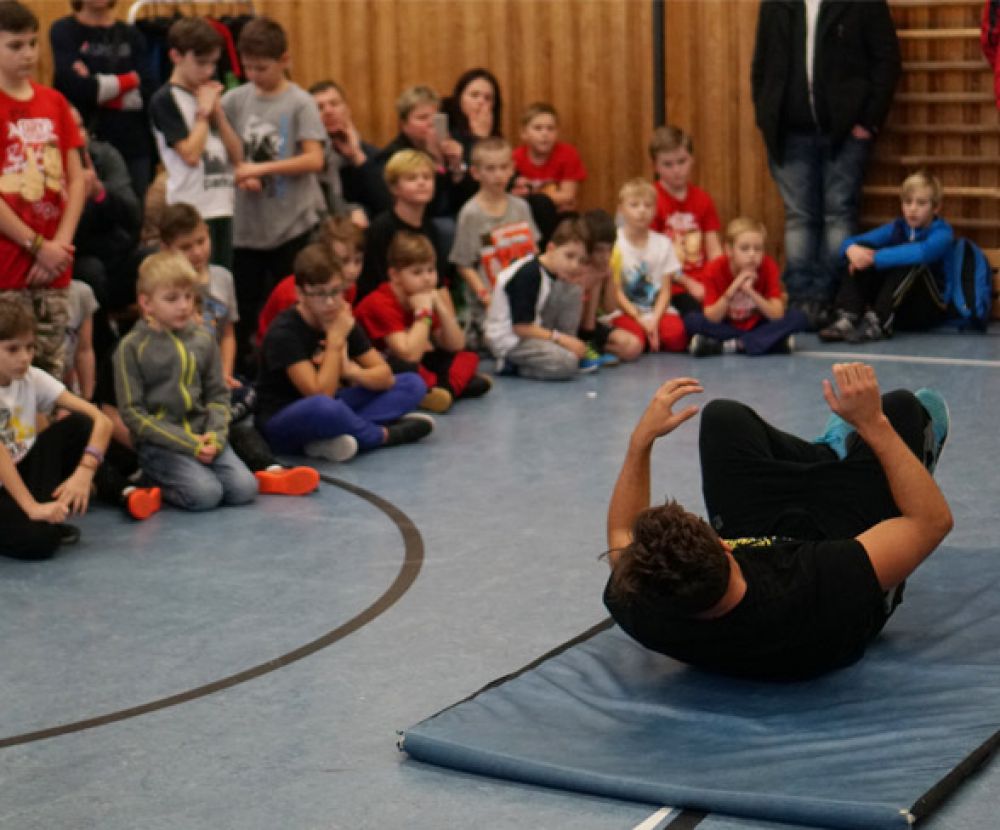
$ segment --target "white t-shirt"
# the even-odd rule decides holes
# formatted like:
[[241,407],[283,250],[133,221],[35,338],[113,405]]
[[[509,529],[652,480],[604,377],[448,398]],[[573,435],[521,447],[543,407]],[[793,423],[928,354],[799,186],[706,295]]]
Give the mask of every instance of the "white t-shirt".
[[642,248],[634,246],[626,240],[624,228],[619,230],[612,262],[617,266],[615,275],[628,299],[641,311],[651,311],[664,281],[664,276],[678,274],[682,268],[669,238],[658,232],[650,231],[646,245]]
[[14,380],[7,386],[0,386],[0,440],[16,464],[28,453],[36,438],[37,413],[51,413],[57,399],[67,389],[63,384],[42,370],[31,366],[24,378]]

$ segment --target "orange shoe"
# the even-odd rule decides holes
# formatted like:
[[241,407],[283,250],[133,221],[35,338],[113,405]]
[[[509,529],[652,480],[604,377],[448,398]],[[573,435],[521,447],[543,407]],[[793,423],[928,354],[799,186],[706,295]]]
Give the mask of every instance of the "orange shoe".
[[136,488],[130,491],[126,497],[126,509],[131,517],[137,520],[145,520],[161,509],[162,504],[161,489],[156,487]]
[[295,496],[307,494],[317,489],[319,482],[319,473],[314,468],[305,466],[259,471],[255,473],[261,494],[275,494]]

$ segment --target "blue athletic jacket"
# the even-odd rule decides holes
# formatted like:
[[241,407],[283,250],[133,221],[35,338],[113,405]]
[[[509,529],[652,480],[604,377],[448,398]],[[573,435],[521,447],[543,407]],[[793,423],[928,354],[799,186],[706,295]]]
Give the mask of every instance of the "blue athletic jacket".
[[912,229],[901,217],[889,223],[862,234],[849,237],[841,246],[840,255],[845,258],[847,248],[855,243],[875,250],[874,267],[880,269],[923,264],[930,266],[936,266],[950,250],[953,239],[953,231],[950,225],[937,216],[927,228]]

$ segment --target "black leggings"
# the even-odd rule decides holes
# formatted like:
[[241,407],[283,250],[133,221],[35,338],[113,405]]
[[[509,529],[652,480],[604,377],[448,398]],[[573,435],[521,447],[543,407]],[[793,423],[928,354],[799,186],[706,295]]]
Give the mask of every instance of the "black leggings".
[[[699,443],[705,503],[712,526],[724,538],[771,535],[807,540],[852,538],[885,519],[900,515],[881,465],[874,453],[855,433],[847,440],[847,457],[841,461],[826,444],[814,444],[770,426],[753,409],[733,400],[712,400],[702,413]],[[882,396],[882,408],[893,427],[918,458],[926,463],[928,414],[911,391],[897,390]]]
[[[91,419],[79,413],[72,413],[68,417],[54,422],[38,436],[31,448],[17,465],[17,470],[27,488],[36,501],[43,503],[53,500],[52,491],[69,476],[78,465],[93,428]],[[0,525],[3,529],[0,539],[0,555],[25,560],[48,559],[54,554],[59,544],[58,525],[37,521],[32,521],[4,488],[0,490]]]

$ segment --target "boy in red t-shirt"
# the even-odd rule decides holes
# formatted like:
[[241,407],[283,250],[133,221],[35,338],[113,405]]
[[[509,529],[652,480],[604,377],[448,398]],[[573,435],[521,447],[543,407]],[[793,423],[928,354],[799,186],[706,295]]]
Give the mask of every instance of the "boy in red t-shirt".
[[721,227],[714,203],[707,192],[689,182],[693,163],[693,144],[690,136],[678,127],[666,126],[655,129],[649,145],[649,154],[654,167],[657,202],[651,229],[665,234],[670,238],[682,266],[682,274],[674,280],[672,303],[682,314],[699,310],[704,297],[702,278],[705,265],[723,253],[718,233]]
[[558,118],[555,108],[546,103],[538,102],[529,106],[522,117],[521,144],[513,150],[513,161],[517,172],[511,193],[523,197],[536,193],[542,193],[550,198],[559,212],[571,211],[576,209],[580,184],[586,178],[587,174],[575,147],[565,142],[558,141]]
[[[317,242],[327,245],[339,264],[344,284],[343,298],[349,305],[354,306],[357,289],[356,283],[362,271],[365,234],[347,215],[328,216],[320,225]],[[272,291],[259,315],[256,342],[258,346],[262,343],[268,328],[277,315],[298,302],[294,273],[278,283]]]
[[757,355],[769,353],[788,354],[793,350],[792,333],[807,329],[807,320],[799,309],[786,309],[777,263],[763,251],[766,233],[763,223],[743,216],[730,222],[726,232],[725,254],[711,261],[704,273],[705,297],[704,312],[692,312],[684,315],[684,324],[692,338],[688,348],[692,355],[699,357],[735,352]]
[[490,390],[492,382],[487,376],[477,373],[479,358],[475,353],[464,350],[465,339],[446,288],[437,288],[436,254],[432,243],[423,235],[400,230],[394,237],[387,253],[389,280],[362,299],[355,310],[355,317],[365,330],[376,348],[383,352],[394,371],[418,371],[429,389],[421,404],[422,408],[435,412],[446,412],[456,398],[480,397]]
[[74,121],[68,103],[59,92],[31,81],[38,57],[38,19],[28,8],[17,2],[0,3],[0,124],[0,214],[0,295],[20,303],[33,313],[37,322],[35,364],[56,378],[64,375],[65,334],[69,311],[68,296],[74,253],[73,239],[85,199],[85,184],[79,148],[83,146],[82,136]]

